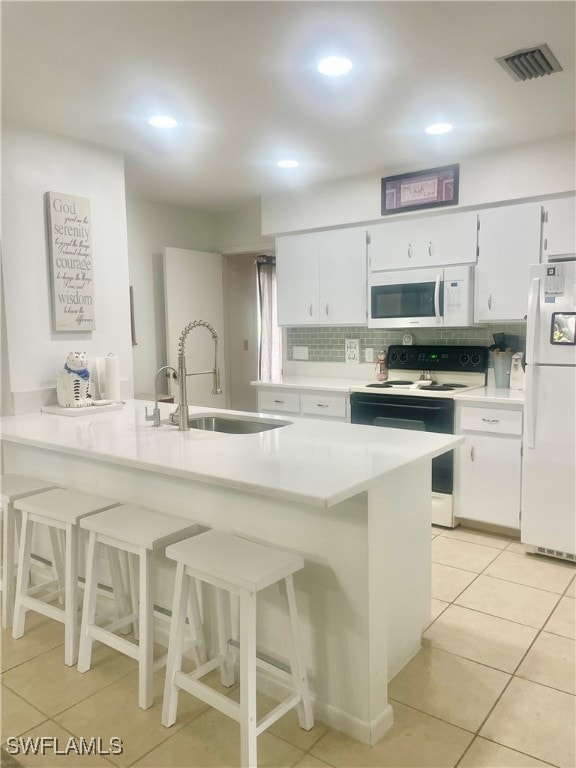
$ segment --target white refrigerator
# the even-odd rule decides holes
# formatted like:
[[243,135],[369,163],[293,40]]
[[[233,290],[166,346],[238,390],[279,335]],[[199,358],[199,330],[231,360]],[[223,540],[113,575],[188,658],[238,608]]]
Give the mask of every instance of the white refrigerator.
[[521,542],[541,553],[576,560],[576,260],[531,266],[530,271],[530,287],[527,332],[525,402],[525,417],[523,438]]

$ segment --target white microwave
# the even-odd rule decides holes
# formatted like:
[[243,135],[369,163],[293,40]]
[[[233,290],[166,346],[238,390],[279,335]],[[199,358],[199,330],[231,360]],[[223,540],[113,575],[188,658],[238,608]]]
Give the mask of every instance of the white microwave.
[[430,268],[420,270],[380,271],[370,273],[368,287],[368,302],[369,306],[368,327],[385,329],[419,327],[433,327],[466,326],[473,323],[473,265]]

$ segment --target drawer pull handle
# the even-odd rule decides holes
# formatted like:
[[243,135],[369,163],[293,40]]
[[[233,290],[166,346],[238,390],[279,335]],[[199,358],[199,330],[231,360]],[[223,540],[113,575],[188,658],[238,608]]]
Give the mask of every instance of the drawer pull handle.
[[280,400],[276,399],[275,398],[274,403],[279,404],[285,404],[285,402],[284,400]]
[[317,407],[322,408],[326,408],[330,406],[327,404],[321,403],[317,403]]
[[482,421],[486,423],[499,423],[500,420],[498,419],[482,418]]

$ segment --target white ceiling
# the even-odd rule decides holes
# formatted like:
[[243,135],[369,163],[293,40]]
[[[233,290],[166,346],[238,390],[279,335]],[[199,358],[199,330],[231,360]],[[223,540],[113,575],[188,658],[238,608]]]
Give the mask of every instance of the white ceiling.
[[[259,194],[368,172],[439,165],[488,149],[574,132],[575,112],[576,3],[564,1],[420,2],[416,0],[361,2],[173,2],[8,2],[2,2],[2,117],[30,126],[124,151],[129,196],[206,209],[232,207]],[[516,82],[495,62],[495,57],[547,42],[565,71],[529,82]],[[325,78],[315,70],[319,57],[335,53],[345,54],[355,62],[351,73],[338,80]],[[164,133],[147,125],[148,117],[156,113],[172,114],[180,125]],[[426,124],[447,120],[456,126],[451,134],[436,137],[424,134]],[[297,170],[279,170],[274,163],[289,156],[302,162]]]

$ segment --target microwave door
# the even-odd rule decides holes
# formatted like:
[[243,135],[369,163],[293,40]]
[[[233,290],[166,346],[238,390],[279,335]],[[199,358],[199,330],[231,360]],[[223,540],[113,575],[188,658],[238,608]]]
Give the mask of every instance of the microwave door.
[[370,326],[382,328],[397,328],[413,326],[432,327],[442,325],[443,303],[442,274],[437,271],[410,275],[406,273],[387,274],[373,277],[370,292]]

